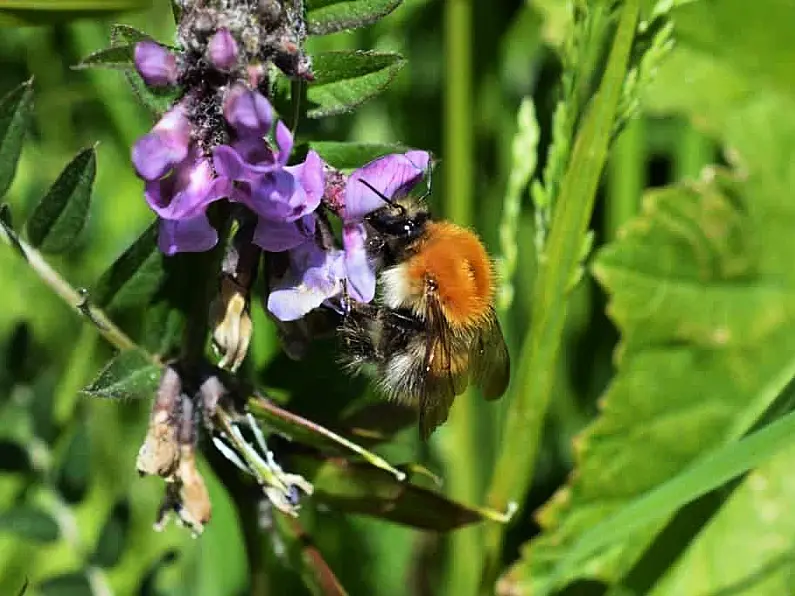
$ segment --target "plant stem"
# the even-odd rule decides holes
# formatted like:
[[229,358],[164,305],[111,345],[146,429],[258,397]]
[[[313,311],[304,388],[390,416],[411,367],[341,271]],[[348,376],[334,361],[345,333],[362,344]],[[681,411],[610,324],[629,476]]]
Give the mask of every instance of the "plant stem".
[[618,230],[637,213],[642,192],[646,185],[645,122],[639,117],[629,123],[616,141],[609,164],[606,235],[609,240],[614,239]]
[[[472,136],[474,117],[472,107],[472,0],[446,0],[445,5],[445,68],[444,151],[445,179],[444,214],[458,225],[469,226],[473,221],[473,190],[474,152]],[[443,430],[441,446],[446,464],[448,486],[452,497],[462,502],[475,503],[481,499],[481,488],[477,473],[478,460],[473,443],[478,440],[477,433],[474,394],[468,391],[456,399],[447,428]],[[462,596],[476,593],[481,558],[479,528],[473,527],[456,531],[451,538],[451,549],[448,563],[446,588],[449,595]]]
[[681,129],[678,143],[676,144],[674,164],[675,168],[674,180],[693,179],[698,178],[703,167],[714,162],[714,146],[712,141],[686,123]]
[[[602,170],[605,163],[638,18],[640,0],[626,0],[621,10],[619,25],[599,88],[577,134],[554,213],[547,245],[547,258],[540,263],[532,305],[531,328],[523,343],[513,387],[514,400],[510,403],[501,452],[496,463],[487,503],[494,509],[505,509],[512,501],[521,507],[533,476],[543,425],[548,408],[567,309],[568,297],[576,271],[581,263],[582,249]],[[498,572],[504,532],[503,526],[494,524],[486,527],[486,558],[481,587],[484,593],[493,593],[493,586]],[[612,30],[605,26],[602,34]]]

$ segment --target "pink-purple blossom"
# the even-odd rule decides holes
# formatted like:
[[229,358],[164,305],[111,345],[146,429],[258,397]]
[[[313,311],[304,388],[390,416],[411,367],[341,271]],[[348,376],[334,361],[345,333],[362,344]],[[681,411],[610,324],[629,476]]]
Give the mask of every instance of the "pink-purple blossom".
[[210,62],[218,69],[223,71],[230,70],[237,64],[238,56],[238,46],[233,36],[227,28],[221,28],[213,34],[208,43],[207,51]]
[[136,44],[134,52],[134,60],[136,68],[146,84],[153,87],[162,87],[176,84],[178,77],[178,68],[176,56],[166,48],[154,41],[144,40]]

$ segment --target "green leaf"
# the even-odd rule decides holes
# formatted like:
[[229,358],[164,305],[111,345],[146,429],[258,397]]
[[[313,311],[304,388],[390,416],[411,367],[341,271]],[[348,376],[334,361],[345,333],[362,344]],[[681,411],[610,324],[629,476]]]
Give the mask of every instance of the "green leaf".
[[92,188],[96,171],[96,155],[93,147],[82,151],[68,164],[45,196],[34,209],[26,225],[28,237],[32,246],[39,248],[42,252],[55,253],[63,252],[71,248],[85,225],[88,215]]
[[47,513],[31,506],[23,505],[0,512],[0,532],[13,534],[23,539],[44,543],[56,541],[59,537],[60,531],[58,525],[54,519]]
[[33,103],[32,80],[29,80],[10,92],[0,100],[0,198],[6,193],[12,182],[21,152],[26,131],[29,121]]
[[73,66],[74,69],[81,69],[95,67],[101,67],[115,69],[129,69],[134,67],[134,56],[135,44],[129,44],[110,47],[99,50],[90,54],[81,60],[77,65]]
[[790,437],[788,447],[765,465],[750,473],[717,514],[712,519],[660,582],[649,592],[649,596],[711,596],[721,594],[736,596],[776,596],[791,593],[795,571],[795,519],[791,507],[795,494],[795,476],[792,472],[795,461],[795,448]]
[[588,530],[567,553],[555,570],[552,583],[569,575],[585,558],[611,545],[625,540],[635,533],[668,517],[681,508],[743,474],[765,463],[790,446],[795,426],[795,413],[790,413],[781,419],[735,443],[724,446],[700,458],[675,477],[631,502],[616,513]]
[[124,500],[117,502],[109,514],[100,534],[95,550],[91,557],[92,564],[100,567],[107,568],[115,566],[121,557],[127,544],[128,535],[130,530],[131,513],[130,505]]
[[162,283],[164,273],[163,258],[157,247],[158,223],[154,222],[136,240],[110,267],[100,278],[90,294],[92,299],[98,306],[112,311],[147,304]]
[[313,56],[313,70],[316,78],[307,88],[307,97],[310,102],[310,108],[306,114],[311,118],[319,118],[347,112],[383,91],[406,62],[399,54],[357,51],[336,51],[321,53]]
[[310,481],[314,486],[313,500],[337,510],[376,517],[416,528],[439,531],[449,531],[486,519],[480,512],[448,499],[444,496],[413,484],[396,480],[394,476],[363,463],[319,458],[306,455],[291,456],[291,466]]
[[94,596],[94,591],[86,575],[82,572],[75,572],[61,575],[45,581],[37,586],[37,593],[43,596]]
[[110,27],[111,37],[111,44],[114,46],[134,45],[140,41],[157,41],[146,33],[132,26],[124,24],[115,24]]
[[329,164],[340,170],[352,170],[382,156],[395,153],[404,153],[410,149],[400,144],[361,143],[328,141],[309,141],[309,147],[314,150]]
[[[544,590],[552,566],[584,531],[675,474],[705,452],[738,439],[751,428],[795,374],[795,277],[784,263],[769,260],[788,242],[795,211],[780,206],[775,218],[788,223],[780,227],[749,215],[749,204],[761,208],[765,203],[750,200],[754,188],[713,170],[708,181],[648,193],[642,215],[626,228],[623,238],[601,251],[593,270],[612,298],[609,311],[622,333],[618,373],[602,400],[603,414],[577,441],[577,475],[538,515],[545,532],[525,550],[524,561],[509,576],[524,586],[522,593]],[[660,528],[655,527],[626,540],[618,540],[581,563],[566,580],[584,576],[610,583],[625,573]]]
[[110,399],[135,399],[152,397],[158,388],[160,377],[160,367],[153,363],[148,356],[137,350],[131,350],[120,353],[110,361],[91,384],[82,391],[86,396]]
[[307,0],[307,27],[310,34],[323,35],[349,29],[353,29],[371,24],[392,12],[401,4],[402,0]]

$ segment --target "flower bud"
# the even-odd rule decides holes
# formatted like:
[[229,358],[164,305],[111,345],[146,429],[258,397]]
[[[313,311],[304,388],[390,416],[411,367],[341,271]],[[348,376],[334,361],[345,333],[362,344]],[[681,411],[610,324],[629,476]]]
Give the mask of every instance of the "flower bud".
[[227,28],[221,28],[210,39],[208,45],[208,56],[211,63],[218,69],[223,71],[232,70],[237,63],[238,57],[238,47],[236,41]]
[[136,464],[137,469],[140,474],[156,475],[167,478],[172,476],[176,470],[179,460],[178,430],[177,425],[182,385],[179,375],[173,368],[167,367],[163,373],[150,418],[148,430],[145,440],[138,453]]
[[178,77],[178,70],[176,56],[167,49],[156,42],[145,40],[136,44],[134,58],[136,68],[146,84],[153,87],[162,87],[176,84]]

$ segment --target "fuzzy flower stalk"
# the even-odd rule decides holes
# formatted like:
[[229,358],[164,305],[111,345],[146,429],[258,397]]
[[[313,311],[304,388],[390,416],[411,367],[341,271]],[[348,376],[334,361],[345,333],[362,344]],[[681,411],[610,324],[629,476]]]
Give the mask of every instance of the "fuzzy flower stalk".
[[[384,206],[384,200],[408,191],[424,177],[431,157],[424,150],[384,156],[348,174],[336,170],[311,149],[296,152],[294,134],[275,112],[268,95],[276,68],[291,78],[312,81],[311,59],[302,50],[306,30],[301,16],[275,2],[185,1],[182,6],[175,49],[146,39],[135,47],[135,68],[145,84],[153,88],[174,87],[178,100],[132,148],[132,163],[144,186],[144,198],[159,220],[158,246],[164,255],[205,252],[224,242],[224,258],[220,270],[206,273],[219,281],[215,300],[208,307],[213,344],[219,356],[218,368],[234,372],[243,363],[253,331],[250,313],[253,289],[263,287],[259,299],[285,338],[292,326],[308,320],[318,308],[344,314],[349,300],[369,303],[375,296],[376,272],[364,224],[367,215]],[[295,515],[298,505],[297,493],[311,493],[311,486],[302,478],[282,472],[262,439],[252,452],[241,429],[247,417],[235,404],[220,374],[197,374],[189,363],[176,363],[166,369],[152,412],[149,430],[137,462],[140,473],[162,476],[169,486],[161,517],[174,510],[180,520],[198,533],[211,516],[209,498],[194,458],[200,426],[205,428],[218,449],[230,460],[256,477],[270,501],[281,510]],[[331,219],[340,219],[342,234],[334,235]],[[264,284],[254,284],[261,267],[265,273]]]

